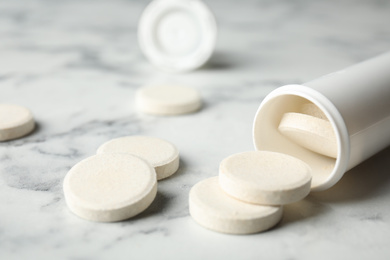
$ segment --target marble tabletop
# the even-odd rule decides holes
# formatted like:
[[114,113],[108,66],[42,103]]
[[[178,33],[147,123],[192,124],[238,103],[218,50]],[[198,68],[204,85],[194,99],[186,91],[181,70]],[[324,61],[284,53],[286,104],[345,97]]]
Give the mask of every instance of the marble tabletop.
[[[292,83],[302,83],[390,50],[390,0],[297,1],[213,0],[205,1],[218,19],[219,35],[215,52],[208,64],[199,70],[183,74],[167,74],[157,70],[144,58],[137,44],[137,22],[148,1],[102,0],[91,1],[87,0],[52,1],[44,0],[19,1],[3,0],[0,4],[0,102],[24,105],[31,109],[39,125],[32,134],[20,139],[0,143],[0,259],[311,259],[390,259],[390,149],[385,150],[348,172],[335,186],[324,192],[313,193],[302,201],[286,206],[283,219],[274,229],[263,233],[245,236],[226,235],[204,229],[190,218],[188,208],[188,194],[192,186],[200,180],[217,175],[220,161],[231,154],[254,149],[251,134],[254,115],[264,96],[276,87]],[[181,154],[181,165],[177,174],[159,183],[157,198],[145,212],[130,220],[114,223],[96,223],[83,220],[72,214],[65,205],[62,183],[67,172],[75,163],[95,153],[99,145],[108,140],[125,135],[149,135],[164,138],[177,145]],[[198,113],[172,117],[160,117],[141,114],[134,109],[134,92],[141,86],[154,84],[180,84],[197,88],[202,94],[204,106]]]

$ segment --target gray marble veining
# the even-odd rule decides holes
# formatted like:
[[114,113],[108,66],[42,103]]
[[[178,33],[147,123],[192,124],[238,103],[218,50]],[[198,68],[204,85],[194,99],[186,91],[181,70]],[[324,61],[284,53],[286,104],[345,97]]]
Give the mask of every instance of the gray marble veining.
[[[247,236],[235,236],[220,234],[202,228],[191,219],[188,212],[188,194],[191,187],[200,180],[217,175],[219,162],[230,154],[253,149],[251,131],[254,114],[265,95],[275,88],[288,83],[302,83],[387,51],[390,40],[390,2],[385,0],[301,1],[219,1],[215,0],[205,1],[215,13],[219,26],[219,36],[215,53],[205,68],[186,74],[165,74],[152,67],[142,55],[137,44],[137,22],[148,1],[103,0],[89,1],[4,0],[0,2],[0,102],[24,105],[32,110],[38,123],[37,129],[28,137],[0,143],[0,259],[280,259],[388,259],[390,255],[390,200],[389,148],[347,173],[337,185],[327,191],[312,194],[303,201],[286,206],[283,221],[268,232]],[[133,134],[150,135],[164,138],[178,145],[182,157],[179,173],[159,183],[157,198],[146,211],[133,219],[116,223],[95,223],[82,220],[68,211],[63,198],[62,181],[70,167],[82,159],[94,154],[99,145],[112,138]],[[201,90],[205,105],[199,113],[174,117],[157,117],[140,114],[134,109],[134,93],[138,87],[151,84],[185,84]]]

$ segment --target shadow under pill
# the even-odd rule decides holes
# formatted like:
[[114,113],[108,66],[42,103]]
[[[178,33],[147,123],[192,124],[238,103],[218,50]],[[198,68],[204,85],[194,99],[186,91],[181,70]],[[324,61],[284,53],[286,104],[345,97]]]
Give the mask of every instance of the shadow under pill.
[[328,207],[322,203],[313,200],[309,198],[304,198],[306,199],[290,204],[284,206],[284,210],[283,217],[281,221],[277,226],[282,226],[287,225],[310,218],[323,214],[327,211],[329,207]]
[[[138,215],[125,221],[132,221],[140,219],[142,219],[150,217],[154,215],[161,214],[163,210],[167,208],[168,207],[171,200],[168,196],[159,190],[158,189],[155,199],[147,209]],[[158,181],[159,182],[169,182],[170,179],[175,178],[175,176],[180,175],[184,172],[187,167],[186,161],[181,158],[180,157],[180,161],[179,168],[176,173],[175,173],[169,177]]]
[[204,70],[224,70],[232,68],[234,66],[231,59],[229,59],[229,55],[226,53],[224,53],[216,51],[217,52],[214,52],[209,61],[201,68],[199,69]]
[[186,164],[185,160],[184,160],[181,158],[179,158],[179,167],[177,171],[170,176],[166,178],[162,179],[157,182],[159,182],[163,183],[164,182],[170,182],[168,181],[176,177],[177,176],[182,175],[186,169],[187,168],[187,164]]
[[37,134],[42,129],[42,125],[40,123],[36,122],[35,121],[34,129],[30,132],[22,136],[12,139],[8,140],[0,141],[0,144],[10,144],[15,145],[17,146],[25,143],[29,141],[23,140],[25,139],[33,136]]
[[208,109],[214,105],[214,103],[204,99],[202,101],[202,105],[200,109],[196,112],[201,112]]
[[390,192],[390,175],[388,170],[390,167],[390,161],[387,159],[390,158],[390,146],[384,150],[347,172],[337,184],[331,188],[327,190],[319,192],[313,192],[303,200],[295,203],[284,206],[284,215],[282,221],[277,225],[280,226],[286,225],[324,214],[331,208],[326,203],[333,203],[364,200],[379,196],[381,196],[381,193],[386,193]]
[[35,124],[34,128],[31,132],[26,135],[20,138],[26,137],[37,134],[42,128],[42,124],[38,122],[35,122]]
[[379,196],[382,194],[390,192],[390,175],[389,171],[390,165],[390,146],[384,150],[347,172],[336,185],[329,189],[321,192],[312,192],[310,195],[311,198],[315,198],[317,201],[338,203],[336,202],[355,201],[368,199]]
[[158,191],[154,200],[151,204],[146,210],[134,217],[127,220],[125,221],[134,221],[140,219],[144,219],[150,217],[154,215],[161,214],[161,213],[165,207],[166,208],[170,202],[170,201],[169,197],[162,193],[163,192]]

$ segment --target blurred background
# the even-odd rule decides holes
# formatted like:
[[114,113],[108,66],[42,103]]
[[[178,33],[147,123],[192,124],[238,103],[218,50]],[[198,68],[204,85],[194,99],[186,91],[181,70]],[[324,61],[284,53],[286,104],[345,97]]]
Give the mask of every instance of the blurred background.
[[[254,149],[251,132],[254,115],[263,98],[273,89],[286,84],[303,83],[390,50],[390,0],[341,0],[321,1],[299,0],[204,0],[216,17],[219,31],[215,52],[205,66],[190,73],[170,74],[159,71],[146,60],[138,47],[137,30],[139,18],[150,1],[110,0],[1,0],[0,5],[0,102],[20,104],[31,109],[38,124],[36,132],[24,138],[0,144],[0,259],[24,259],[28,258],[101,259],[107,258],[190,259],[208,258],[221,259],[351,259],[389,259],[390,217],[389,148],[350,172],[335,186],[326,192],[313,194],[301,202],[286,206],[284,220],[274,229],[265,233],[249,236],[230,236],[207,231],[193,222],[188,213],[188,192],[194,184],[205,178],[217,175],[220,161],[231,154]],[[75,163],[95,153],[100,144],[115,137],[135,134],[150,135],[167,139],[178,146],[182,158],[180,170],[176,175],[159,184],[159,194],[151,207],[137,218],[124,222],[108,224],[87,222],[76,217],[67,210],[63,197],[62,181],[67,172]],[[134,93],[141,85],[180,84],[197,88],[202,94],[204,106],[198,113],[176,117],[157,117],[140,114],[134,109]]]

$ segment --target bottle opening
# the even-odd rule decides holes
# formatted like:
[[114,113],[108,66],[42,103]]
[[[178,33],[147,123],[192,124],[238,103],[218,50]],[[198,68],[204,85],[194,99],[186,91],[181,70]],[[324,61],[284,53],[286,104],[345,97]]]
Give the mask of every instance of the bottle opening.
[[[336,183],[341,177],[344,174],[349,151],[349,145],[348,140],[342,140],[339,126],[342,120],[334,106],[328,100],[318,93],[304,86],[294,85],[290,85],[275,90],[266,97],[260,106],[255,118],[253,130],[253,137],[256,150],[272,151],[287,154],[295,157],[307,163],[312,168],[312,181],[311,188],[313,191],[327,189]],[[310,132],[311,130],[320,132],[325,134],[328,139],[322,139]],[[302,131],[299,124],[306,126],[310,120],[309,132]],[[287,128],[294,123],[293,120],[298,120],[298,128]],[[304,121],[306,116],[309,121]],[[312,121],[313,118],[318,121]]]

